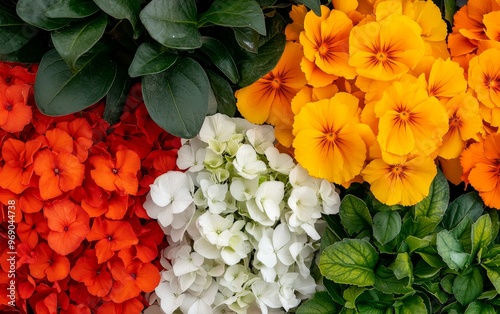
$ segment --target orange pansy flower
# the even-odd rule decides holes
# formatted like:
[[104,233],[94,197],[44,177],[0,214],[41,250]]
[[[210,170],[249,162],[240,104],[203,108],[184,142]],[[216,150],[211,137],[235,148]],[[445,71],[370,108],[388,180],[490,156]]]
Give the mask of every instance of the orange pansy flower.
[[99,264],[104,262],[110,259],[116,251],[127,248],[138,243],[138,239],[129,223],[125,221],[113,221],[106,219],[96,218],[93,224],[90,232],[87,236],[87,241],[98,241],[95,246],[96,251]]
[[31,214],[25,214],[23,220],[18,225],[16,230],[20,240],[23,242],[29,244],[30,248],[34,248],[38,244],[39,235],[41,235],[45,238],[50,231],[48,227],[47,222],[42,213],[39,212]]
[[57,154],[54,153],[49,150],[44,150],[39,153],[34,162],[34,170],[36,174],[40,176],[39,186],[42,199],[47,200],[58,196],[65,192],[72,190],[83,183],[85,166],[79,162],[78,158],[70,153],[64,152]]
[[42,144],[40,141],[32,140],[25,142],[12,138],[4,141],[2,148],[2,156],[5,162],[4,166],[0,171],[0,187],[8,189],[17,194],[19,194],[29,186],[32,178],[33,170],[33,159],[36,152],[38,151]]
[[90,172],[93,179],[97,185],[108,191],[117,191],[126,193],[132,195],[136,195],[138,188],[138,182],[137,173],[141,167],[141,162],[137,153],[132,150],[120,150],[116,152],[116,160],[112,160],[110,155],[104,155],[94,156],[90,158],[90,162],[95,168]]
[[95,250],[86,250],[84,255],[77,260],[76,264],[72,269],[70,273],[71,277],[76,281],[83,282],[91,294],[99,297],[103,297],[107,295],[111,289],[113,282],[111,275],[105,263],[102,264],[98,264]]
[[66,255],[74,251],[78,248],[89,232],[89,216],[82,208],[68,199],[66,199],[59,201],[55,201],[51,204],[47,204],[44,209],[44,213],[47,218],[48,226],[50,229],[47,239],[49,245],[55,252],[62,255]]
[[69,274],[70,268],[70,263],[67,257],[59,255],[52,250],[47,243],[43,242],[37,245],[35,249],[34,256],[29,259],[29,267],[31,275],[35,278],[40,279],[47,277],[48,280],[52,282],[61,280],[65,278]]
[[17,132],[22,131],[27,124],[31,121],[32,115],[32,111],[31,107],[27,105],[28,97],[31,87],[28,85],[14,85],[8,86],[0,83],[0,128],[8,132]]

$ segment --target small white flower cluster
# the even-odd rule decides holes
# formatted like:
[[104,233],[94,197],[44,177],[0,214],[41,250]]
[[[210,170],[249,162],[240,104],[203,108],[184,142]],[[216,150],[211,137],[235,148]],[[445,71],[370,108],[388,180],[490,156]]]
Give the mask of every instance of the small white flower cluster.
[[169,314],[179,309],[184,313],[281,313],[297,306],[304,299],[311,297],[316,290],[316,284],[309,271],[318,244],[321,228],[325,226],[320,215],[338,213],[340,200],[333,184],[321,179],[313,178],[287,154],[280,153],[274,146],[274,129],[270,126],[256,126],[242,119],[217,114],[206,118],[198,137],[185,141],[178,153],[177,166],[187,172],[172,171],[158,177],[152,185],[144,206],[149,216],[158,220],[168,238],[169,246],[163,251],[161,263],[166,268],[162,273],[162,281],[156,289],[156,295],[163,311]]

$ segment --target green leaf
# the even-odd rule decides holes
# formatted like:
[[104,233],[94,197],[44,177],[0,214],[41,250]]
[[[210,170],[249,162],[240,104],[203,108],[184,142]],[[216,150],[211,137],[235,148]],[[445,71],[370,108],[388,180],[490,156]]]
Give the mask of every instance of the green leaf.
[[442,221],[443,228],[450,230],[454,228],[466,217],[470,217],[474,222],[480,217],[483,212],[483,203],[480,197],[477,192],[472,192],[465,194],[461,195],[452,202],[450,203]]
[[453,26],[453,19],[456,9],[456,5],[455,0],[444,0],[445,12],[445,19],[448,20]]
[[411,253],[416,250],[427,247],[430,245],[431,241],[426,239],[422,239],[409,235],[405,240],[406,244],[407,243],[409,251],[409,253]]
[[50,18],[82,18],[87,17],[99,11],[99,7],[91,0],[59,0],[57,3],[51,6],[46,10],[45,15]]
[[321,255],[319,265],[322,274],[327,278],[337,283],[349,284],[361,286],[369,286],[374,284],[375,280],[374,268],[378,260],[378,253],[369,242],[357,239],[344,239],[343,241],[337,242],[326,248]]
[[80,111],[94,104],[106,95],[111,87],[116,75],[117,68],[116,64],[107,57],[106,53],[101,50],[95,49],[79,59],[76,65],[79,71],[71,72],[67,65],[54,48],[46,53],[42,59],[38,71],[34,87],[35,95],[35,102],[42,113],[51,116],[56,116],[65,115]]
[[386,311],[388,311],[387,307],[381,308],[373,306],[375,305],[369,304],[359,304],[357,308],[359,314],[382,314],[389,313]]
[[395,310],[395,314],[428,314],[427,309],[423,300],[420,296],[414,295],[410,296],[409,296],[398,302],[398,303],[399,304],[394,306]]
[[342,240],[341,238],[337,237],[337,236],[328,226],[322,234],[321,237],[320,253],[321,252],[326,248],[334,243]]
[[314,12],[317,16],[321,16],[321,1],[319,0],[298,0],[296,1],[303,4]]
[[339,240],[338,241],[342,240],[344,238],[348,237],[348,236],[341,221],[340,215],[323,215],[323,219],[326,221],[328,226],[335,235]]
[[443,304],[449,301],[450,297],[443,291],[442,291],[440,286],[439,283],[433,282],[429,282],[425,281],[421,285],[427,293],[433,296],[442,304]]
[[202,14],[199,19],[199,26],[202,26],[206,24],[212,24],[229,27],[248,27],[253,29],[262,35],[266,35],[266,29],[264,16],[262,10],[259,5],[255,0],[241,0],[237,1],[229,0],[215,0],[210,7],[209,10]]
[[44,54],[50,49],[47,44],[46,39],[41,32],[37,31],[39,30],[33,27],[33,31],[38,32],[36,35],[37,36],[32,39],[25,45],[18,50],[8,54],[4,54],[0,53],[0,60],[9,62],[32,63],[40,63],[41,60]]
[[466,310],[464,314],[495,314],[497,313],[492,305],[487,304],[479,301],[475,301],[471,303],[470,303]]
[[423,260],[431,266],[437,268],[441,268],[446,266],[448,264],[446,264],[438,253],[436,246],[430,246],[423,248],[416,251],[414,252],[421,256]]
[[0,5],[0,42],[2,43],[0,46],[0,54],[8,54],[16,51],[20,49],[30,41],[36,34],[39,31],[34,27],[25,23],[6,8]]
[[377,290],[383,293],[388,295],[397,294],[401,294],[414,293],[414,289],[409,284],[408,280],[399,279],[395,276],[393,271],[386,267],[381,264],[377,269],[375,274],[376,276],[374,287]]
[[343,297],[346,301],[344,306],[347,308],[354,309],[356,308],[356,300],[366,289],[366,288],[351,286],[346,289],[343,293]]
[[401,229],[401,217],[398,211],[384,211],[376,213],[373,219],[373,235],[377,241],[384,245],[394,239],[400,233]]
[[80,21],[77,21],[55,31],[51,32],[51,38],[55,48],[71,70],[76,70],[75,66],[76,62],[81,56],[87,52],[97,43],[104,33],[107,23],[107,18],[104,13],[93,18]]
[[481,259],[481,263],[489,267],[500,267],[500,244],[496,244],[486,252],[483,252],[483,254]]
[[453,284],[457,275],[453,274],[447,274],[441,279],[440,284],[442,288],[446,293],[453,294]]
[[266,27],[268,31],[266,36],[260,37],[259,41],[258,54],[251,53],[246,51],[236,60],[239,70],[241,78],[238,84],[242,87],[249,85],[257,80],[272,70],[278,62],[284,50],[286,39],[283,31],[286,25],[285,21],[279,14],[275,14],[273,18],[266,19]]
[[491,235],[492,240],[495,240],[497,237],[500,230],[500,217],[497,210],[490,210],[489,213],[491,220],[492,224],[492,228]]
[[176,136],[183,138],[192,138],[197,135],[203,123],[208,108],[209,82],[206,74],[202,67],[195,60],[188,58],[179,58],[177,62],[166,71],[156,74],[143,76],[143,83],[142,87],[144,100],[151,117],[157,124],[168,132]]
[[167,51],[163,51],[151,44],[143,43],[138,49],[129,67],[128,72],[131,77],[136,77],[145,75],[150,74],[156,74],[166,70],[170,67],[175,63],[177,59],[177,55]]
[[127,19],[130,23],[134,31],[135,36],[133,37],[137,38],[139,34],[138,23],[138,18],[140,10],[140,1],[136,0],[93,0],[97,6],[106,13],[111,16],[117,19]]
[[123,67],[118,67],[117,74],[113,83],[106,97],[106,104],[105,109],[103,114],[103,118],[111,125],[117,123],[120,119],[124,105],[125,105],[130,87],[130,82],[129,77],[127,73]]
[[322,278],[323,285],[326,289],[326,290],[334,302],[338,303],[339,305],[344,306],[345,302],[344,298],[343,298],[342,294],[344,290],[343,286],[334,282],[323,277]]
[[214,38],[210,37],[202,37],[202,44],[201,51],[205,53],[220,71],[229,78],[232,83],[236,84],[240,77],[235,63],[232,57],[226,48],[221,42]]
[[358,233],[368,228],[371,228],[372,222],[372,218],[369,211],[367,206],[364,201],[355,196],[351,195],[346,195],[343,199],[340,206],[339,215],[341,219],[343,225],[349,233],[351,235]]
[[200,48],[202,44],[201,35],[198,30],[197,21],[197,10],[195,0],[171,0],[167,1],[159,0],[153,0],[140,12],[140,18],[151,37],[163,45],[169,47],[179,49],[191,49]]
[[500,293],[500,267],[487,267],[483,265],[482,266],[485,270],[486,268],[487,273],[487,276],[495,288],[498,293]]
[[415,219],[419,225],[418,229],[414,235],[417,237],[422,237],[432,233],[432,232],[442,219],[448,206],[449,198],[449,187],[447,179],[444,176],[439,170],[430,187],[429,195],[415,205],[414,214]]
[[303,303],[297,310],[295,313],[298,314],[327,314],[336,313],[337,309],[331,299],[327,292],[323,291],[315,293],[312,298]]
[[468,260],[470,255],[464,252],[463,248],[459,241],[447,230],[441,230],[437,235],[436,243],[438,252],[446,264],[452,269],[456,270],[463,269]]
[[419,260],[421,261],[418,261],[413,270],[413,273],[414,277],[421,278],[425,278],[425,279],[434,277],[438,274],[441,269],[442,268],[433,267],[423,260]]
[[477,267],[471,267],[461,274],[457,275],[453,283],[453,288],[452,286],[453,293],[458,301],[463,305],[467,305],[476,299],[482,294],[483,290],[483,279],[481,273]]
[[485,291],[477,298],[480,299],[491,300],[495,299],[498,295],[498,294],[496,290],[488,290],[490,291]]
[[456,227],[451,230],[451,234],[461,243],[464,249],[464,251],[468,252],[472,251],[472,248],[471,233],[473,221],[469,217],[465,217]]
[[217,104],[217,111],[231,117],[235,115],[236,111],[236,100],[234,96],[234,93],[229,83],[224,79],[218,75],[211,71],[207,70],[206,69],[206,73],[209,79],[211,88],[214,94]]
[[58,0],[19,0],[16,6],[16,11],[18,16],[27,23],[37,27],[45,30],[50,31],[57,29],[67,24],[71,19],[51,18],[45,15],[45,12],[52,6],[58,3]]
[[478,219],[472,226],[472,232],[471,236],[472,246],[471,258],[473,259],[477,253],[479,261],[481,258],[481,254],[485,251],[492,240],[492,224],[490,216],[487,213]]
[[405,253],[398,253],[398,254],[394,262],[391,264],[390,269],[392,269],[397,279],[401,279],[407,277],[408,277],[410,281],[409,280],[410,284],[413,280],[413,267],[408,253],[404,252]]
[[247,51],[251,53],[256,53],[258,52],[259,44],[259,39],[260,35],[257,32],[250,28],[233,28],[234,34],[235,34],[235,38],[239,46]]

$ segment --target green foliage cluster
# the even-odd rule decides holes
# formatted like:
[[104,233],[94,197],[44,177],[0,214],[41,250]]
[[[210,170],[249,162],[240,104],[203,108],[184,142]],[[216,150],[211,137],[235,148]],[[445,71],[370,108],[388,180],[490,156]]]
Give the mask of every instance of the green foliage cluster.
[[499,216],[497,210],[486,211],[479,195],[475,192],[464,194],[450,202],[450,189],[446,179],[440,171],[431,186],[429,195],[418,204],[408,207],[383,205],[370,194],[362,193],[367,196],[363,199],[349,193],[342,199],[339,216],[327,216],[328,226],[322,237],[319,267],[326,290],[317,293],[297,309],[297,314],[358,313],[380,314],[397,313],[409,313],[413,314],[438,313],[495,314],[500,306],[500,257]]
[[[285,19],[292,2],[271,0],[22,0],[5,0],[0,5],[0,60],[27,63],[40,63],[35,86],[35,102],[42,113],[52,116],[65,115],[83,110],[105,97],[106,105],[105,118],[111,122],[116,122],[122,111],[130,85],[137,80],[142,82],[145,103],[153,120],[168,132],[188,139],[197,135],[206,114],[218,112],[233,116],[236,110],[234,88],[249,85],[274,68],[282,53],[285,43]],[[316,12],[320,12],[320,0],[301,0]]]

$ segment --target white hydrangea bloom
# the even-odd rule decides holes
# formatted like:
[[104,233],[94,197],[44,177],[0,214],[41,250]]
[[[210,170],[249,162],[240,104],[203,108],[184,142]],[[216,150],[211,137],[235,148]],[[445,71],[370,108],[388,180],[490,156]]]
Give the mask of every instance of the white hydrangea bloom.
[[[268,223],[269,221],[273,223],[277,221],[281,214],[282,203],[284,195],[284,183],[280,181],[266,181],[261,184],[258,189],[255,195],[255,202],[257,209],[253,206],[248,208],[251,216],[257,218],[255,220],[260,222],[265,225],[269,225]],[[263,213],[265,216],[264,220],[261,219]]]
[[160,284],[156,287],[155,291],[157,296],[159,300],[160,305],[164,313],[171,314],[177,310],[181,305],[185,297],[176,278],[172,271],[163,271],[161,274],[161,280]]
[[225,272],[223,277],[218,280],[219,284],[223,286],[235,293],[243,291],[244,286],[249,279],[256,276],[250,272],[250,268],[240,264],[236,264],[228,267]]
[[311,189],[315,189],[317,188],[316,179],[310,176],[307,171],[301,166],[297,164],[291,171],[289,174],[289,178],[290,184],[294,187],[307,186],[313,188]]
[[205,151],[206,144],[197,138],[192,138],[194,139],[189,140],[189,144],[184,145],[177,151],[178,157],[176,163],[179,168],[183,170],[187,169],[188,172],[197,172],[203,169],[204,165],[203,164],[205,157],[206,149]]
[[281,276],[278,281],[279,287],[279,298],[284,309],[287,311],[291,308],[298,306],[301,300],[296,297],[295,291],[299,291],[309,297],[314,293],[316,286],[313,277],[303,278],[297,273],[288,273]]
[[246,136],[249,142],[255,149],[259,154],[264,154],[265,150],[270,147],[273,147],[275,139],[274,132],[274,128],[269,125],[262,125],[251,129],[246,132]]
[[277,282],[267,282],[260,280],[253,283],[251,287],[252,291],[255,295],[256,301],[262,313],[269,313],[269,308],[276,309],[281,307],[281,302],[279,298],[279,286]]
[[231,235],[229,230],[233,223],[235,217],[231,216],[223,217],[217,214],[213,214],[209,212],[206,212],[198,218],[197,223],[201,230],[200,230],[205,238],[212,244],[220,247],[225,246],[229,246],[229,242]]
[[222,154],[226,147],[226,142],[229,141],[236,129],[235,123],[228,117],[222,114],[218,113],[211,116],[207,116],[200,130],[199,137],[202,141],[208,144],[208,147],[212,149],[215,153]]
[[185,297],[180,307],[182,312],[188,314],[198,314],[202,313],[205,314],[209,314],[213,313],[212,305],[215,299],[217,292],[218,284],[212,279],[209,287],[200,293],[192,293],[192,291],[185,293]]
[[277,264],[278,260],[282,263],[288,266],[294,262],[289,249],[292,242],[292,236],[288,228],[285,224],[279,224],[274,230],[270,228],[266,229],[259,243],[256,258],[269,268],[273,268]]
[[267,171],[267,167],[265,163],[257,158],[257,154],[253,147],[247,144],[243,144],[238,151],[236,155],[236,159],[234,160],[233,164],[239,175],[245,178],[250,180],[255,178],[261,174],[265,173]]
[[324,214],[330,215],[334,214],[338,214],[340,207],[341,202],[340,197],[335,188],[333,184],[325,180],[321,180],[319,191],[320,196],[322,203],[321,212]]
[[293,160],[288,154],[280,153],[277,148],[273,147],[269,147],[265,150],[265,154],[269,162],[269,166],[274,170],[280,173],[285,174],[289,174],[295,166]]
[[230,188],[230,192],[233,198],[239,201],[243,202],[249,200],[254,197],[257,191],[259,184],[258,177],[251,180],[235,177],[231,183]]

